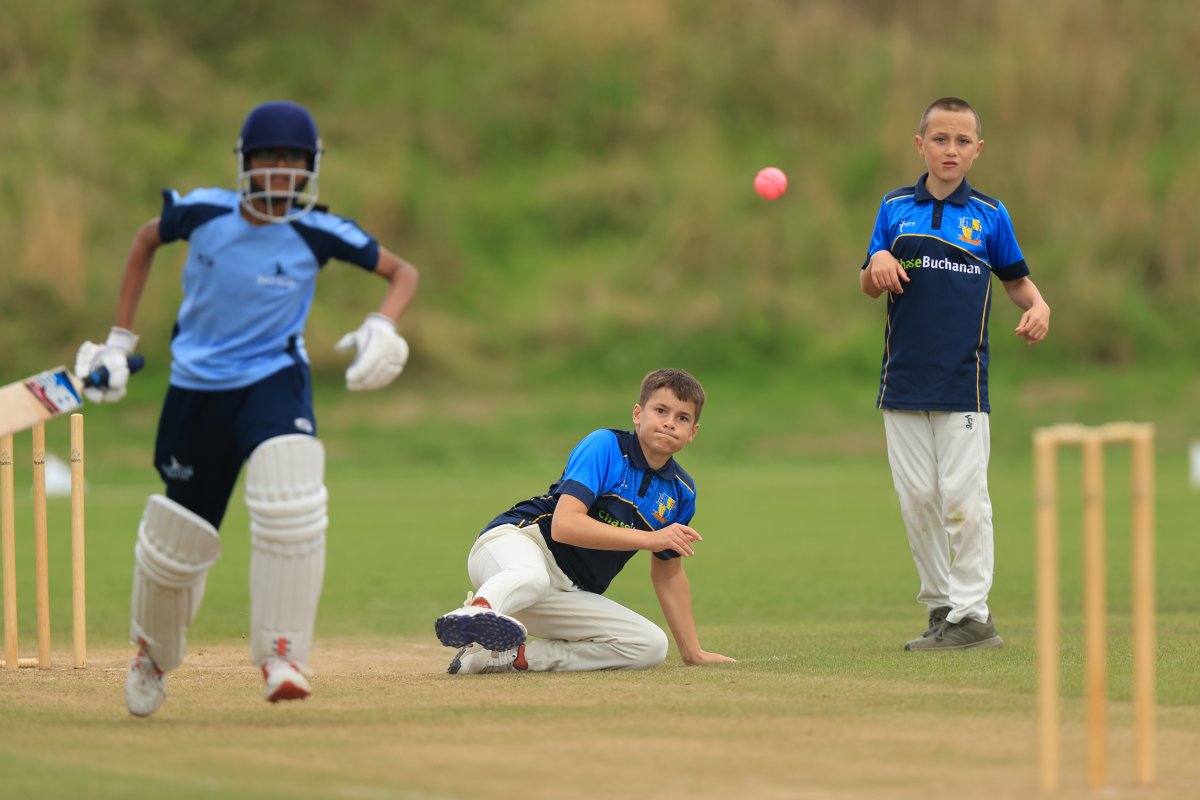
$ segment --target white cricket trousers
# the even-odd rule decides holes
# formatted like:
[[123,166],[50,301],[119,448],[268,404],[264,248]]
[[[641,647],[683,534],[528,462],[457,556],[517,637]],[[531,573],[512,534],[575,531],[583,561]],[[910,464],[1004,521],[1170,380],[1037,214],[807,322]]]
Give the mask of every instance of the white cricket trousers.
[[933,412],[884,410],[883,415],[890,466],[912,554],[920,580],[920,590],[916,599],[930,608],[949,607],[948,621],[957,622],[969,618],[984,622],[989,616],[987,601],[994,573],[994,549],[992,509],[987,486],[987,473],[990,450],[989,414],[976,412]]
[[536,639],[526,645],[525,657],[533,671],[582,671],[612,669],[648,669],[660,665],[666,658],[668,643],[666,634],[653,622],[609,599],[576,587],[557,565],[535,524],[521,528],[506,523],[486,532],[477,539],[468,556],[468,574],[478,597],[486,599],[494,611],[516,617]]

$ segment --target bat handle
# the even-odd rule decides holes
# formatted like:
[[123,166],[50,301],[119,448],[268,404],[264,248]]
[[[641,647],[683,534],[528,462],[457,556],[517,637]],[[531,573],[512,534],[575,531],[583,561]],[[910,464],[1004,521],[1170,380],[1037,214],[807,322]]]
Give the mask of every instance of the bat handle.
[[[109,376],[109,371],[107,367],[101,366],[83,379],[84,386],[88,388],[104,388],[108,386]],[[139,354],[135,354],[128,357],[127,363],[130,374],[136,373],[145,366],[145,357]]]

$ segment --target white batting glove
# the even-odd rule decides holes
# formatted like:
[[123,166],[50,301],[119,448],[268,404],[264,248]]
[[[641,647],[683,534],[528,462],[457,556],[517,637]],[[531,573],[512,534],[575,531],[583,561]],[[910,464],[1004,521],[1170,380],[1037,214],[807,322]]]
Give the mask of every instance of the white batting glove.
[[125,396],[129,377],[128,358],[132,353],[138,342],[138,336],[123,328],[112,327],[105,344],[97,344],[86,340],[77,351],[74,373],[82,379],[101,367],[107,368],[109,374],[107,386],[101,387],[84,388],[84,395],[88,401],[115,403]]
[[395,322],[380,313],[371,313],[356,331],[347,334],[335,345],[338,352],[357,348],[357,355],[346,370],[346,383],[349,390],[356,391],[368,391],[382,388],[394,380],[403,370],[409,354],[408,343],[395,330]]

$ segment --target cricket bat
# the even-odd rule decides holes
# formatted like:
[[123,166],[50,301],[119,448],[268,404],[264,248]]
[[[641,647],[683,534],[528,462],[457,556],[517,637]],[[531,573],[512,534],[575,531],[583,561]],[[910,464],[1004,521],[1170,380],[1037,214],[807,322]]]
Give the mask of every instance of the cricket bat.
[[[102,367],[81,379],[62,366],[52,369],[0,388],[0,437],[24,430],[54,417],[74,411],[84,405],[82,390],[86,388],[107,386],[109,376],[107,368]],[[138,372],[144,365],[144,357],[140,355],[131,355],[128,360],[130,373]]]

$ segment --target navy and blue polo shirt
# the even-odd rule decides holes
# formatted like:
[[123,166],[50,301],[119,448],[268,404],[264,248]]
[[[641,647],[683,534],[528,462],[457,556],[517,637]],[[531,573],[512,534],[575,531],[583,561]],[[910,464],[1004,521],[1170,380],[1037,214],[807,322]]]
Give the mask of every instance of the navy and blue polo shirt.
[[164,190],[158,233],[163,243],[186,239],[190,245],[182,276],[184,294],[172,343],[171,385],[188,389],[212,391],[243,388],[296,363],[297,358],[307,364],[302,334],[313,299],[317,274],[329,259],[342,260],[371,271],[378,263],[379,245],[352,221],[317,209],[286,223],[252,225],[239,213],[241,198],[238,192],[217,188],[204,188],[182,197],[176,191]]
[[923,174],[914,185],[894,190],[883,197],[863,268],[874,253],[887,249],[907,272],[910,282],[903,285],[903,294],[888,293],[885,345],[877,404],[880,409],[991,412],[987,391],[989,355],[987,327],[991,303],[992,274],[1006,282],[1030,274],[1015,236],[1011,219],[1003,203],[971,188],[965,180],[944,200],[937,200],[927,191]]
[[[688,524],[695,514],[696,487],[693,479],[672,458],[658,470],[652,469],[646,461],[635,433],[603,428],[589,434],[572,450],[562,476],[545,494],[519,503],[490,522],[484,532],[502,524],[525,525],[536,524],[560,568],[581,589],[602,594],[636,551],[595,550],[557,542],[551,537],[551,521],[559,497],[565,494],[577,498],[587,506],[589,517],[610,525],[642,531],[658,530],[674,523]],[[672,549],[654,553],[655,558],[666,559],[679,557]]]

